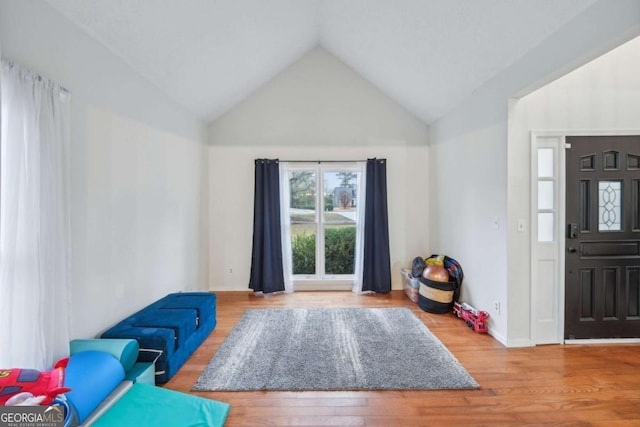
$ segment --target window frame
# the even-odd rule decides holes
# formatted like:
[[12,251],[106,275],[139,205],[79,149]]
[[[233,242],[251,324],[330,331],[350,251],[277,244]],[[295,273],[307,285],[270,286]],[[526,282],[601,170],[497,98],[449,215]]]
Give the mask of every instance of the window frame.
[[[321,284],[324,290],[327,283],[339,286],[351,286],[356,277],[355,266],[357,254],[354,254],[354,274],[326,274],[325,243],[325,230],[326,226],[346,224],[353,224],[356,229],[356,238],[357,240],[359,209],[364,209],[364,206],[360,206],[356,203],[355,220],[350,220],[346,218],[342,221],[328,221],[324,220],[325,204],[325,193],[324,173],[348,172],[356,174],[355,184],[356,192],[361,190],[361,170],[355,162],[319,162],[315,164],[290,162],[288,168],[289,178],[293,172],[308,171],[315,173],[315,210],[314,221],[316,236],[315,260],[316,274],[293,274],[293,258],[291,262],[291,270],[284,274],[289,274],[295,286]],[[290,219],[291,199],[291,193],[287,198],[287,213]],[[293,257],[292,239],[285,243],[290,246],[291,257]],[[294,224],[289,223],[290,231]]]

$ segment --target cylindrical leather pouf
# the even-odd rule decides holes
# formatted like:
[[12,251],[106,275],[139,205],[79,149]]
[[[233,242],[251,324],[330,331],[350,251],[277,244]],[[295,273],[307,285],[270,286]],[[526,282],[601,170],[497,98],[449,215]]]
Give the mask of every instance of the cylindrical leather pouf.
[[447,282],[441,282],[433,281],[420,276],[420,286],[418,296],[418,305],[422,310],[433,313],[440,314],[446,313],[452,309],[455,286],[455,282],[451,281]]

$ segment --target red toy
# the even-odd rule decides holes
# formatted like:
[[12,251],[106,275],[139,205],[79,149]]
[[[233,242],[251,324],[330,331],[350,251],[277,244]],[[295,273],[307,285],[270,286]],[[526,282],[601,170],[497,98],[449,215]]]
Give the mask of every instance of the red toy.
[[65,358],[57,362],[51,371],[41,371],[29,369],[0,369],[0,405],[5,405],[10,398],[20,393],[30,393],[33,397],[45,396],[40,405],[48,405],[55,399],[57,395],[70,391],[69,388],[64,387],[64,370],[66,367],[69,359]]
[[490,316],[488,312],[484,311],[478,310],[466,303],[461,304],[456,302],[453,309],[458,318],[464,319],[467,326],[468,326],[476,332],[481,333],[488,333],[487,324],[487,320]]

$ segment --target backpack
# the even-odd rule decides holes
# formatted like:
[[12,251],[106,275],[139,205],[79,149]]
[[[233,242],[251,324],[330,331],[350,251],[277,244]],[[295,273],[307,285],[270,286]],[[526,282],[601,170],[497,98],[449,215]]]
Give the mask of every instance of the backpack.
[[425,267],[425,261],[422,257],[418,256],[418,257],[414,258],[412,262],[412,276],[415,278],[420,278]]

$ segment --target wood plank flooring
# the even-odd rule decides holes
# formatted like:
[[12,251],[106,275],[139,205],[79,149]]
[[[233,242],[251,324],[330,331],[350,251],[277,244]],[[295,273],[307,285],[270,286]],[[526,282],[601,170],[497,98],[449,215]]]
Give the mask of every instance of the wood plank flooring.
[[[230,403],[231,410],[226,426],[233,426],[517,426],[640,426],[640,344],[598,345],[556,345],[519,349],[507,349],[488,335],[474,333],[452,314],[438,315],[423,312],[399,290],[386,295],[356,295],[349,292],[299,292],[292,294],[257,297],[248,292],[217,292],[217,327],[177,374],[164,386],[168,388]],[[221,343],[248,308],[377,307],[406,307],[410,308],[460,361],[481,386],[478,390],[406,391],[272,392],[190,392],[192,387]]]

